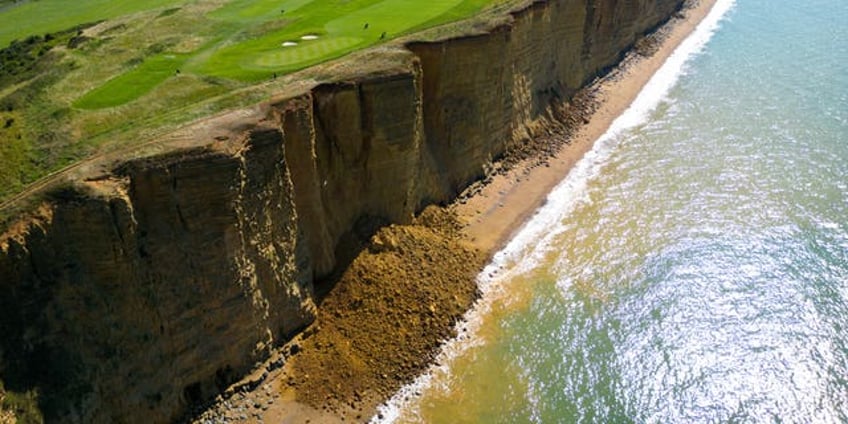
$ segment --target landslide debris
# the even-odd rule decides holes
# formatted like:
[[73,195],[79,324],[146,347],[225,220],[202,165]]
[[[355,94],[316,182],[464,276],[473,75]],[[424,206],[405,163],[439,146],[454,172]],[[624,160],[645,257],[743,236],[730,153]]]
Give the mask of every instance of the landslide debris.
[[335,286],[324,299],[312,335],[301,342],[297,349],[302,353],[291,357],[289,374],[283,385],[285,390],[293,390],[297,400],[316,408],[358,419],[367,419],[378,404],[426,369],[433,359],[441,342],[454,335],[453,327],[477,297],[475,275],[483,265],[484,257],[480,252],[461,242],[455,217],[445,210],[431,207],[412,225],[393,225],[380,229],[364,244],[364,248],[340,276]]

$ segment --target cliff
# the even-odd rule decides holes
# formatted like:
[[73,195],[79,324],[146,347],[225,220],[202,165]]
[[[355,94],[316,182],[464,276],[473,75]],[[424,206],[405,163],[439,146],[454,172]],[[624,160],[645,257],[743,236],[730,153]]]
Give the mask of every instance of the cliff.
[[[532,2],[484,25],[479,22],[452,35],[425,34],[391,48],[353,56],[349,61],[371,61],[323,82],[299,84],[296,91],[249,111],[190,127],[191,142],[164,146],[164,152],[130,156],[105,171],[74,179],[72,184],[47,194],[50,200],[12,226],[0,239],[0,377],[9,391],[38,391],[40,406],[50,422],[166,422],[178,419],[193,405],[213,396],[314,320],[316,309],[313,282],[345,264],[344,239],[363,221],[406,223],[427,204],[449,202],[507,151],[558,123],[560,109],[579,88],[616,63],[641,36],[666,20],[682,5],[682,0],[554,0]],[[223,126],[228,136],[216,135]]]

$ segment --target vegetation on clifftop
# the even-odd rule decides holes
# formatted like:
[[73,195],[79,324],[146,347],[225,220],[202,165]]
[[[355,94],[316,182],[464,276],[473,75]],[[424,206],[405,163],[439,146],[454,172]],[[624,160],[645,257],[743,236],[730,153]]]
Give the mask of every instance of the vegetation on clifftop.
[[470,16],[491,3],[501,3],[506,0],[438,0],[427,2],[411,0],[203,0],[195,1],[81,0],[70,6],[59,0],[3,1],[0,8],[0,78],[0,203],[25,189],[32,182],[92,155],[147,140],[177,125],[228,108],[256,103],[258,94],[237,94],[259,82],[269,82],[280,76],[410,32]]

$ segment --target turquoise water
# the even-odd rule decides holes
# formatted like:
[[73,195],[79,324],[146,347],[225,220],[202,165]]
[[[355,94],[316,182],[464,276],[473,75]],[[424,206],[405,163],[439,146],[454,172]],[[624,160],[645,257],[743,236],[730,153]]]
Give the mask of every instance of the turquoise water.
[[718,1],[724,16],[710,38],[709,21],[685,45],[670,62],[629,112],[549,197],[549,202],[480,277],[485,299],[469,315],[462,336],[448,345],[431,372],[401,392],[382,411],[397,422],[610,423],[630,422],[675,423],[848,422],[848,3],[844,0],[781,1],[765,0]]

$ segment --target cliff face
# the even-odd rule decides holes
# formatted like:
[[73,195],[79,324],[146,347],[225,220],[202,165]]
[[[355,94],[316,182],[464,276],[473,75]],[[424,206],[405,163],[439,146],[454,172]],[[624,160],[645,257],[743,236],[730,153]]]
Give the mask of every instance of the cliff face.
[[353,228],[358,220],[370,217],[398,223],[408,222],[418,205],[417,194],[421,139],[420,122],[420,96],[417,82],[420,74],[415,63],[410,62],[408,68],[397,73],[366,78],[360,81],[318,86],[307,95],[272,106],[273,113],[285,136],[285,149],[288,155],[298,209],[312,255],[314,269],[318,276],[328,274],[336,265],[335,249],[341,237]]
[[308,250],[301,237],[293,205],[292,186],[284,161],[279,131],[256,128],[231,152],[192,151],[126,164],[123,177],[84,183],[85,193],[69,193],[64,200],[43,211],[39,220],[30,224],[23,237],[5,241],[0,256],[3,284],[0,310],[3,326],[3,378],[9,389],[26,388],[35,383],[46,411],[78,422],[168,421],[189,402],[200,400],[221,389],[267,355],[269,349],[309,322],[314,317]]
[[41,407],[50,419],[72,422],[166,422],[178,418],[193,403],[209,398],[266,357],[271,349],[314,320],[313,281],[337,268],[339,242],[365,217],[404,224],[426,204],[450,201],[461,189],[482,176],[487,165],[555,120],[552,110],[604,69],[613,66],[639,36],[661,23],[680,7],[683,0],[563,0],[532,3],[499,24],[470,36],[407,44],[402,66],[376,70],[348,80],[318,85],[303,94],[267,105],[268,114],[226,142],[210,138],[200,146],[127,161],[106,176],[74,183],[0,239],[0,378],[11,391],[38,390]]

